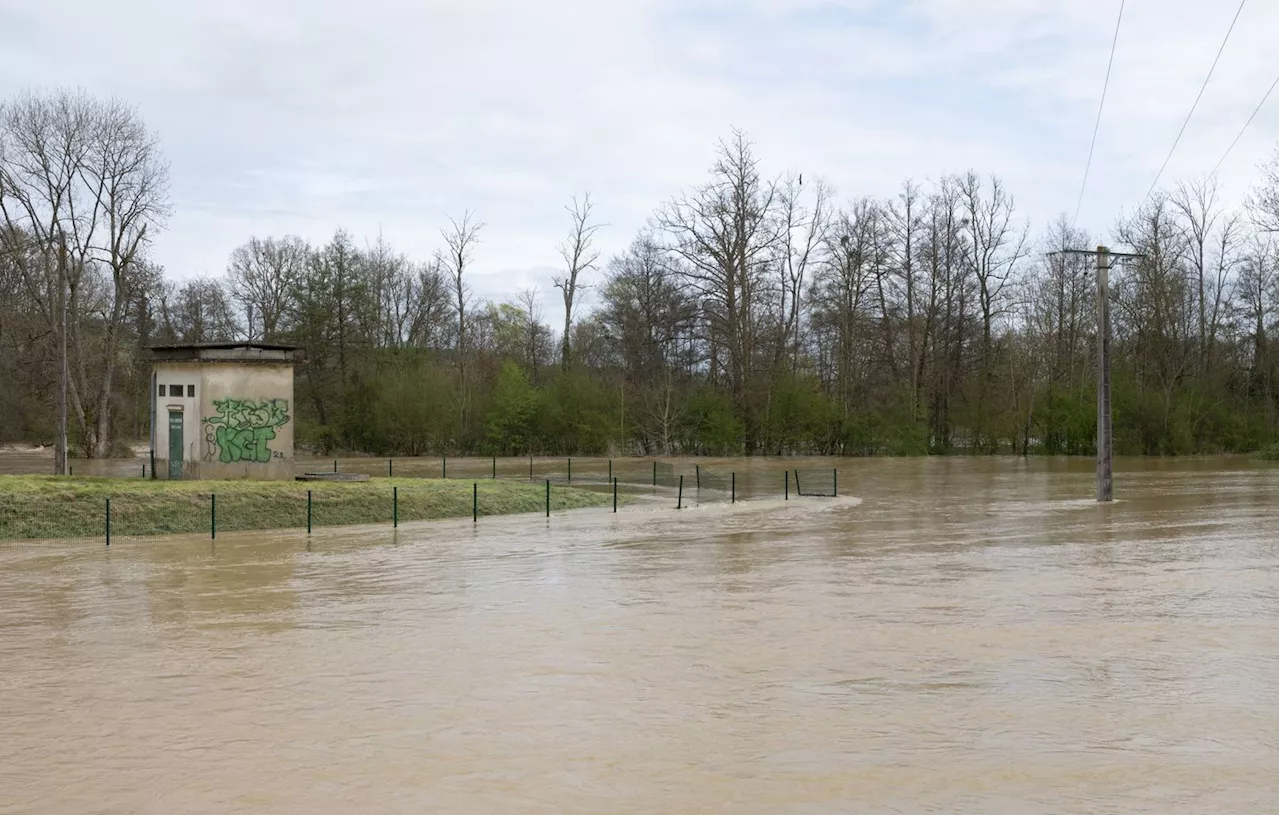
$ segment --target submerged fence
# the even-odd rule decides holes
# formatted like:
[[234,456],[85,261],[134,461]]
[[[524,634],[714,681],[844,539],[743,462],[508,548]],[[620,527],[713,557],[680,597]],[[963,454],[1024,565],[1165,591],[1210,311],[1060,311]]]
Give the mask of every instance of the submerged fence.
[[595,490],[575,489],[546,480],[534,485],[495,481],[432,483],[396,478],[392,483],[369,481],[355,483],[291,482],[199,482],[208,492],[190,490],[194,484],[164,484],[135,488],[98,483],[88,487],[68,481],[62,490],[45,490],[35,495],[0,494],[0,541],[99,538],[109,547],[116,538],[198,533],[214,540],[227,531],[306,530],[307,534],[320,527],[371,525],[398,527],[403,522],[468,518],[478,524],[484,516],[537,513],[549,518],[554,511],[591,507],[618,510],[617,483]]
[[[442,458],[354,459],[301,462],[298,469],[310,473],[365,474],[371,479],[355,484],[284,482],[202,482],[210,491],[193,492],[194,483],[154,484],[112,489],[111,482],[97,479],[50,494],[0,493],[0,541],[89,537],[102,537],[109,546],[113,537],[205,533],[215,541],[219,532],[258,530],[312,529],[327,526],[374,525],[471,516],[473,523],[488,515],[537,512],[549,517],[552,511],[602,505],[616,513],[620,496],[643,495],[645,501],[680,509],[706,503],[732,503],[749,498],[835,496],[839,493],[837,468],[761,468],[762,459],[743,473],[709,467],[692,460],[577,458]],[[451,486],[416,484],[411,479],[445,479]],[[535,489],[503,487],[503,481],[535,485]],[[49,484],[65,483],[55,477]]]
[[794,474],[796,493],[802,496],[829,497],[837,497],[838,475],[836,468],[829,469],[794,469]]
[[[544,481],[572,486],[608,486],[615,483],[630,487],[666,488],[674,492],[678,509],[693,503],[736,502],[742,494],[742,483],[737,472],[704,467],[698,461],[627,458],[621,459],[566,457],[560,458],[536,457],[442,458],[387,459],[383,466],[374,460],[332,460],[333,471],[375,473],[384,466],[386,474],[423,476],[450,479],[472,479]],[[760,468],[754,467],[747,472],[748,490],[752,497],[765,497],[780,493],[782,497],[836,497],[838,493],[838,468],[805,468],[785,469],[772,476],[760,472]]]

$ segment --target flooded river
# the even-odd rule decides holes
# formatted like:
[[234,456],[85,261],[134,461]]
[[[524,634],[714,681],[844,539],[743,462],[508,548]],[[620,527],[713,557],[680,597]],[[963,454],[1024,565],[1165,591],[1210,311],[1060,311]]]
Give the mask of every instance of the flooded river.
[[[333,530],[141,541],[0,545],[0,812],[99,813],[925,813],[1274,812],[1277,795],[1277,471],[1275,465],[1236,460],[1118,463],[1114,505],[1093,503],[1092,462],[1000,459],[841,461],[841,498],[704,503],[678,513],[663,503],[555,515]],[[772,484],[780,462],[719,463]]]

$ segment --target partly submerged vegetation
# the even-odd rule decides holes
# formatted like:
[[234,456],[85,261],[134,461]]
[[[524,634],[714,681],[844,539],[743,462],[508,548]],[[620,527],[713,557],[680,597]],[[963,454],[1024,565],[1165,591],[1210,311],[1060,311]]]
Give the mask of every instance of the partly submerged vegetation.
[[[306,528],[309,490],[313,526],[392,523],[394,486],[400,522],[469,516],[472,512],[473,481],[408,478],[378,479],[354,483],[235,481],[169,481],[0,475],[0,540],[45,539],[104,536],[106,501],[110,497],[112,536],[131,536],[210,532],[216,495],[216,522],[218,531]],[[545,507],[544,484],[502,480],[475,481],[480,516],[544,511]],[[604,505],[612,499],[606,494],[555,486],[550,489],[552,511]]]

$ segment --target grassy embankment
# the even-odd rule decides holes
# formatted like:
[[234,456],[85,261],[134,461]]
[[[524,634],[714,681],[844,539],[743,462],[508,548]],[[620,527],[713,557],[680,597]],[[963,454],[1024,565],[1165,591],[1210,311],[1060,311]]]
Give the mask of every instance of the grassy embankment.
[[[397,486],[399,522],[470,516],[472,512],[472,481],[413,478],[379,478],[357,483],[230,481],[163,481],[0,474],[0,540],[100,537],[105,533],[105,499],[111,498],[111,531],[112,537],[210,532],[211,494],[216,495],[217,531],[305,528],[307,523],[307,491],[312,491],[312,523],[314,527],[360,524],[392,524],[392,488]],[[500,480],[480,480],[478,498],[480,516],[545,511],[544,484]],[[607,505],[612,499],[607,494],[554,486],[551,491],[552,511]]]

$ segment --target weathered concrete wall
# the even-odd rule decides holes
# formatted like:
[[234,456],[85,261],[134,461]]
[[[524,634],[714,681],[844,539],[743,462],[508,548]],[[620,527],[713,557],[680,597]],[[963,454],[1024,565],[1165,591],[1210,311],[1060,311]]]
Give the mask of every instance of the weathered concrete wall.
[[[200,362],[156,362],[156,475],[161,478],[169,477],[169,410],[183,411],[184,444],[182,477],[211,478],[292,479],[294,466],[293,371],[289,363],[257,362]],[[182,385],[182,397],[159,396],[159,385]],[[187,385],[194,385],[194,396],[187,397]]]
[[202,363],[201,418],[201,448],[197,471],[200,478],[237,478],[292,479],[294,465],[293,372],[290,364],[255,363],[251,364],[223,363]]

